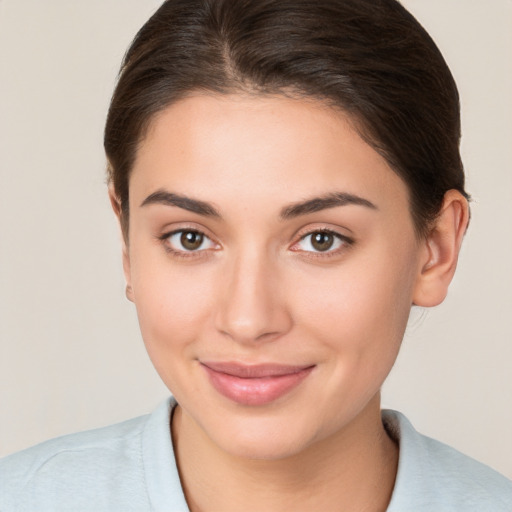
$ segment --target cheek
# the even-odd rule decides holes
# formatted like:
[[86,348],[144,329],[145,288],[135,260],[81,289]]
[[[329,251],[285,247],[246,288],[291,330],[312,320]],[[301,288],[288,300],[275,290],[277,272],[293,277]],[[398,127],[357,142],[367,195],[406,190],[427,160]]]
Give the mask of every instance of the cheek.
[[392,365],[401,342],[410,312],[413,283],[413,272],[403,271],[411,267],[413,253],[393,254],[388,255],[380,254],[378,258],[371,254],[366,258],[360,258],[350,261],[331,272],[317,273],[314,278],[294,279],[295,311],[301,311],[300,316],[311,337],[322,341],[329,348],[344,356],[344,361],[371,366],[373,361],[377,365]]
[[202,337],[201,333],[206,329],[214,301],[211,283],[203,269],[197,266],[181,267],[178,271],[163,258],[163,262],[153,261],[150,265],[145,258],[135,257],[132,264],[132,283],[140,328],[148,353],[159,373],[162,365],[172,364],[171,355],[186,352],[193,341]]
[[347,265],[322,277],[317,274],[315,280],[295,279],[294,306],[301,331],[299,338],[305,338],[314,344],[323,364],[325,379],[322,383],[322,392],[311,397],[320,410],[330,411],[326,415],[331,418],[329,425],[336,426],[355,416],[378,392],[396,360],[410,312],[412,278],[403,272],[401,265],[391,265],[391,260],[380,259],[381,264],[371,266]]

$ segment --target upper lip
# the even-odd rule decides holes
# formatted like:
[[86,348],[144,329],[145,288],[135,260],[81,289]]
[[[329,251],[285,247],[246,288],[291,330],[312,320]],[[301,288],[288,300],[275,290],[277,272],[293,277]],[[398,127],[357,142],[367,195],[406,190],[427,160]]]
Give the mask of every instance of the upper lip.
[[208,361],[200,363],[215,372],[222,373],[236,377],[249,379],[253,378],[276,377],[294,374],[314,366],[315,365],[286,365],[273,363],[253,364],[246,364],[234,362],[213,362]]

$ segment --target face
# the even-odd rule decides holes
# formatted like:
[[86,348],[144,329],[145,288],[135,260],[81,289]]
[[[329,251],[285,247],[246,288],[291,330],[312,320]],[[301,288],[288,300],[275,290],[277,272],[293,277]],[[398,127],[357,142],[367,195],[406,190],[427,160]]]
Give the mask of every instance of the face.
[[378,391],[395,361],[409,314],[424,247],[415,234],[409,208],[407,187],[380,156],[362,140],[346,117],[318,102],[278,97],[197,95],[175,103],[157,116],[139,150],[130,181],[130,212],[129,243],[125,255],[125,271],[147,349],[156,369],[181,406],[183,418],[196,426],[217,446],[232,454],[256,458],[278,458],[297,453],[344,430],[369,407],[378,407]]

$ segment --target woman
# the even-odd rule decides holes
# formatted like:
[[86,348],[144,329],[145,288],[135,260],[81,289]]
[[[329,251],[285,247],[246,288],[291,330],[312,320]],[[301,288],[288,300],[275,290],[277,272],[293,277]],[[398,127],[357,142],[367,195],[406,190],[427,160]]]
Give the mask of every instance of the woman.
[[104,143],[109,163],[110,197],[124,237],[123,258],[128,298],[135,303],[145,344],[158,373],[175,397],[150,416],[103,429],[56,440],[3,460],[0,509],[77,510],[391,510],[510,510],[512,486],[505,478],[447,447],[419,435],[400,413],[380,412],[380,388],[395,361],[412,305],[427,307],[439,304],[447,293],[469,217],[459,146],[458,94],[453,79],[435,45],[411,16],[395,1],[170,1],[166,2],[139,32],[126,56],[107,120]]

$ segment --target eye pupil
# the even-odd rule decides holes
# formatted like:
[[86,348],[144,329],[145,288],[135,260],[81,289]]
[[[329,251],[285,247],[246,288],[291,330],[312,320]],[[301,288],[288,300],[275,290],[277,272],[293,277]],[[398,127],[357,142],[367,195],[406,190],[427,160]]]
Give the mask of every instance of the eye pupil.
[[191,231],[186,231],[181,234],[180,241],[183,247],[188,250],[193,250],[197,249],[202,245],[204,236],[200,233]]
[[312,239],[311,241],[312,245],[316,250],[321,251],[325,251],[329,250],[332,246],[334,242],[334,237],[332,234],[323,232],[317,232],[312,235]]

